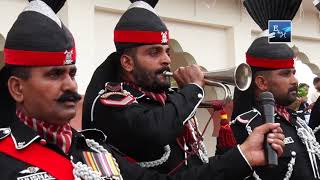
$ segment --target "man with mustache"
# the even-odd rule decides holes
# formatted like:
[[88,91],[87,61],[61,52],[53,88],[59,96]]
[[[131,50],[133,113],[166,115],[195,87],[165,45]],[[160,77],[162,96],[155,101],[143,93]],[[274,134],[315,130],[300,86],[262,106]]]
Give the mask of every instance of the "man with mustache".
[[169,39],[169,31],[160,18],[155,14],[154,10],[157,0],[148,1],[134,1],[127,11],[121,17],[115,28],[114,35],[114,40],[117,52],[111,54],[96,70],[87,89],[84,99],[83,120],[83,128],[98,128],[106,134],[113,145],[141,166],[154,169],[160,172],[172,174],[183,169],[194,166],[208,163],[208,157],[200,134],[197,129],[197,122],[192,119],[198,106],[203,98],[204,76],[199,66],[195,65],[180,68],[172,74],[180,89],[178,93],[170,89],[170,79],[163,74],[164,71],[170,71],[170,50],[168,45]]
[[[75,64],[76,58],[74,40],[72,35],[55,14],[65,2],[64,0],[29,0],[31,1],[17,19],[8,34],[5,45],[5,66],[0,68],[0,158],[0,172],[2,180],[10,180],[14,179],[23,180],[36,179],[83,180],[98,179],[123,180],[165,180],[228,179],[243,178],[251,172],[251,167],[265,164],[265,158],[262,147],[264,135],[270,131],[268,141],[277,152],[281,155],[283,151],[283,135],[279,124],[268,124],[261,127],[251,136],[250,140],[240,145],[227,155],[217,158],[212,158],[208,164],[180,175],[171,177],[142,168],[125,160],[117,150],[105,143],[106,137],[101,131],[95,130],[76,131],[70,127],[69,122],[76,114],[76,104],[80,97],[77,93],[77,85],[75,79],[76,69]],[[223,163],[226,161],[237,161],[231,164]]]
[[275,168],[258,167],[254,169],[255,171],[250,179],[288,179],[293,180],[310,179],[319,179],[319,159],[318,153],[320,149],[319,143],[317,143],[312,131],[307,125],[305,121],[300,118],[295,111],[285,108],[297,99],[297,92],[298,82],[295,77],[294,58],[293,50],[286,44],[268,44],[268,37],[259,37],[250,46],[246,54],[247,63],[251,66],[253,73],[253,80],[249,89],[243,92],[235,90],[234,98],[233,121],[231,126],[238,144],[245,141],[255,128],[265,123],[262,114],[263,113],[260,105],[259,96],[262,92],[268,91],[272,93],[276,102],[275,111],[275,122],[280,123],[285,135],[285,148],[284,155],[278,159],[279,165]]
[[[306,179],[311,180],[320,179],[319,167],[320,150],[320,146],[316,139],[312,130],[303,119],[298,116],[296,112],[287,108],[291,104],[296,100],[298,93],[298,82],[295,77],[294,58],[294,52],[285,42],[273,43],[269,42],[273,37],[272,33],[269,35],[269,28],[274,28],[275,26],[268,25],[269,20],[292,20],[299,8],[302,2],[301,0],[290,0],[282,1],[272,0],[268,1],[268,6],[264,6],[263,1],[255,0],[245,0],[244,5],[253,19],[259,26],[263,32],[258,38],[253,41],[246,53],[246,61],[251,67],[253,74],[253,80],[249,89],[243,92],[235,90],[234,97],[234,106],[232,118],[233,120],[232,127],[237,143],[241,143],[260,125],[265,123],[263,116],[263,111],[259,97],[261,93],[268,91],[273,94],[275,102],[274,110],[275,110],[274,118],[275,122],[279,123],[284,131],[285,139],[285,148],[284,155],[278,158],[278,166],[274,168],[261,167],[255,168],[255,173],[248,179],[275,180],[273,179],[296,180]],[[287,9],[283,13],[279,13],[279,9]]]

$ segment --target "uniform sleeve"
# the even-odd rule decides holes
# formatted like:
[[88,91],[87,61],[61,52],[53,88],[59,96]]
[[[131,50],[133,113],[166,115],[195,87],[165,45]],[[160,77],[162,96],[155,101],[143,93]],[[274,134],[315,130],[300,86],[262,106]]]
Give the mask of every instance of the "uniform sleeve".
[[320,116],[320,98],[318,98],[318,99],[315,103],[312,109],[310,117],[309,123],[308,125],[313,129],[314,129],[318,126],[320,125],[320,118],[319,120]]
[[318,130],[318,129],[320,125],[320,98],[318,98],[313,107],[311,113],[310,117],[309,124],[308,124],[310,128],[312,128],[314,131],[317,127],[316,133],[315,131],[315,136],[318,142],[320,142],[320,130]]
[[245,124],[243,124],[237,121],[234,121],[236,122],[231,125],[231,126],[234,136],[237,142],[237,144],[241,144],[245,141],[248,136],[248,133],[246,129]]
[[121,173],[124,180],[186,180],[226,180],[228,179],[237,180],[237,179],[241,180],[250,175],[251,171],[249,166],[241,155],[239,150],[237,148],[233,148],[224,155],[210,158],[209,163],[195,168],[191,168],[180,173],[176,175],[170,176],[164,174],[160,174],[154,171],[140,167],[135,164],[131,164],[119,156],[115,156],[119,164]]
[[202,100],[203,96],[203,89],[198,86],[191,83],[180,90],[180,92],[172,94],[164,106],[161,105],[157,106],[147,107],[144,105],[138,103],[134,103],[124,107],[115,107],[107,106],[98,101],[97,102],[94,113],[94,127],[100,129],[112,138],[110,139],[117,139],[118,142],[127,142],[135,145],[140,144],[144,144],[152,142],[155,145],[167,145],[168,143],[173,141],[182,130],[184,121],[194,115],[196,109]]

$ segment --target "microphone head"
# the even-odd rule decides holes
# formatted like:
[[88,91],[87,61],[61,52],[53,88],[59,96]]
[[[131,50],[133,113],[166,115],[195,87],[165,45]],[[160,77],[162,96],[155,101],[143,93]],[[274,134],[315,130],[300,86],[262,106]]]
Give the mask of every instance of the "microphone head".
[[260,100],[261,105],[268,104],[273,105],[274,107],[275,103],[275,102],[273,94],[270,92],[266,91],[266,92],[261,93],[259,97],[259,102]]

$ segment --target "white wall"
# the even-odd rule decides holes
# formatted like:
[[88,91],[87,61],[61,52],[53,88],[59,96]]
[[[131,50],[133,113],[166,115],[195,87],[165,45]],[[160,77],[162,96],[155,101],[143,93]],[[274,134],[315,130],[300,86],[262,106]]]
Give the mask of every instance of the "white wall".
[[[252,41],[252,31],[259,31],[259,29],[251,19],[243,8],[238,0],[232,0],[216,1],[215,6],[207,7],[205,2],[213,2],[213,0],[160,0],[156,10],[166,23],[169,28],[171,36],[179,41],[183,49],[193,55],[199,64],[204,65],[207,69],[211,70],[234,66],[245,60],[244,52],[246,51]],[[75,0],[68,0],[66,6],[60,11],[59,15],[62,20],[70,29],[73,33],[77,44],[79,73],[77,77],[80,92],[84,93],[86,87],[95,68],[115,49],[112,41],[113,37],[113,29],[121,14],[125,11],[129,4],[129,0],[87,0],[83,1]],[[294,42],[290,45],[296,45],[303,52],[307,55],[310,61],[316,64],[320,65],[320,56],[317,50],[320,46],[320,19],[314,8],[308,2],[304,1],[304,16],[300,17],[298,13],[294,20],[293,35],[294,33]],[[26,4],[26,0],[0,0],[0,33],[5,37],[13,23]]]
[[2,35],[6,37],[7,34],[17,17],[23,9],[27,3],[27,1],[25,0],[1,0],[0,3],[0,32]]
[[113,30],[121,15],[122,14],[118,13],[102,10],[96,10],[94,16],[95,14],[94,23],[94,32],[95,36],[94,37],[95,41],[94,46],[94,55],[95,57],[93,61],[96,66],[97,66],[103,62],[108,56],[110,54],[115,51],[115,46],[113,42]]

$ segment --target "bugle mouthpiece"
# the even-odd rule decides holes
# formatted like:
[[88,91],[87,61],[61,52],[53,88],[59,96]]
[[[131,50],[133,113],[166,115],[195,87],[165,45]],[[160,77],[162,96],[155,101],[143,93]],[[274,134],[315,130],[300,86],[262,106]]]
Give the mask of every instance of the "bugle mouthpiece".
[[163,74],[163,75],[168,76],[173,76],[173,73],[168,71],[164,71]]

